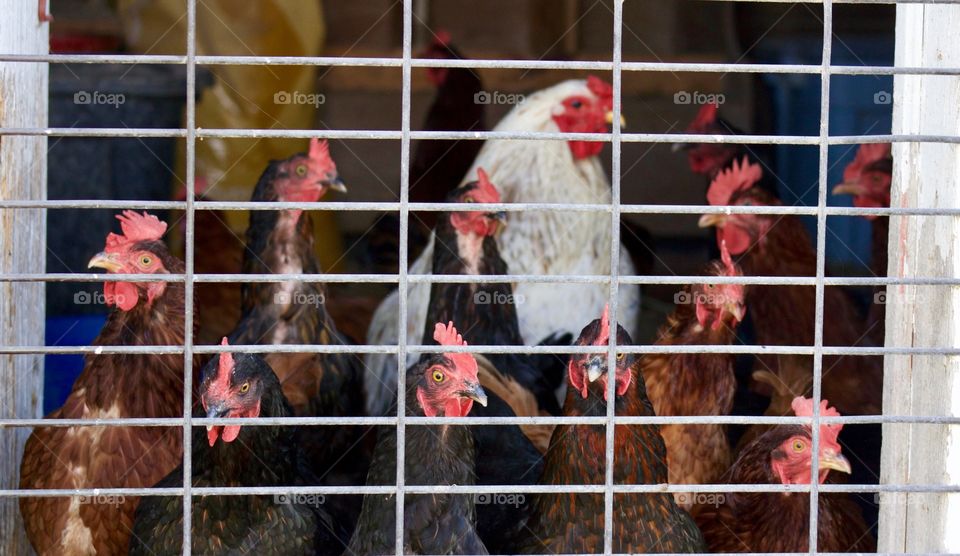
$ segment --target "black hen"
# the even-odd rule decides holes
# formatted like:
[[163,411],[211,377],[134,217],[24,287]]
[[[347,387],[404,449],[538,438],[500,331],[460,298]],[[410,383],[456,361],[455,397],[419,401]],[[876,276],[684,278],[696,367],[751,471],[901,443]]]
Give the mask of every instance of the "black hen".
[[[412,554],[487,554],[486,550],[475,529],[474,495],[407,495],[404,499],[404,553]],[[478,381],[476,360],[468,353],[439,353],[425,356],[407,371],[406,416],[461,417],[469,414],[475,400],[484,405],[487,397]],[[405,432],[404,480],[407,485],[474,485],[474,439],[463,426],[445,425],[407,425]],[[393,495],[370,494],[364,497],[361,515],[345,555],[377,555],[394,553],[396,544],[395,514],[396,501]],[[374,455],[367,481],[368,485],[396,485],[396,462],[397,438],[395,428],[383,428]],[[433,338],[441,345],[465,345],[451,322],[449,327],[437,322]]]
[[[229,338],[232,344],[294,344],[341,345],[346,344],[325,308],[327,292],[324,284],[298,281],[272,283],[250,282],[242,286],[242,318]],[[284,393],[297,416],[362,416],[365,412],[360,358],[353,355],[314,353],[271,353],[263,356],[277,374]],[[248,274],[294,273],[317,274],[322,273],[313,245],[313,230],[309,215],[300,209],[251,211],[251,219],[246,235],[243,269]],[[308,153],[295,155],[286,160],[271,162],[259,180],[252,197],[255,202],[316,202],[330,189],[345,191],[325,142],[313,139]],[[362,484],[375,436],[371,428],[352,426],[317,426],[304,430],[309,461],[316,474],[325,485]],[[359,509],[361,496],[331,496],[329,501],[345,524],[353,522]]]
[[[521,553],[595,553],[603,551],[604,513],[604,496],[600,494],[539,494],[534,496],[530,521],[518,528],[520,540],[515,548]],[[614,553],[683,552],[703,552],[703,538],[691,517],[677,505],[670,493],[615,494],[613,513],[613,549]],[[622,416],[653,416],[654,412],[634,355],[617,355],[615,374],[607,370],[607,354],[573,354],[569,364],[569,384],[563,412],[565,416],[606,416],[607,377],[616,380],[615,414]],[[606,433],[603,425],[559,425],[554,432],[541,483],[549,485],[604,484],[606,460],[605,454]],[[619,425],[615,431],[613,480],[615,484],[664,484],[668,482],[665,446],[657,425]],[[583,329],[576,345],[607,346],[609,341],[610,328],[606,312],[601,318],[593,321]],[[628,333],[618,325],[617,345],[628,345],[632,343]]]
[[[426,322],[454,321],[460,324],[465,339],[474,345],[525,345],[520,333],[512,287],[509,283],[434,283],[432,287]],[[484,356],[490,365],[481,364],[481,381],[490,398],[490,405],[473,410],[475,416],[559,415],[559,407],[554,392],[562,376],[562,366],[547,358],[536,359],[521,354],[490,354]],[[435,231],[436,243],[432,271],[433,275],[502,275],[507,273],[506,263],[501,259],[494,235],[503,222],[503,214],[478,211],[441,212]],[[477,448],[477,483],[491,485],[514,484],[536,484],[543,467],[542,451],[549,440],[551,427],[496,426],[470,426]],[[506,551],[503,532],[522,520],[527,510],[526,504],[478,504],[478,531],[491,554]],[[499,193],[480,168],[479,180],[457,188],[449,194],[448,201],[462,203],[500,203]],[[537,363],[549,369],[555,375],[548,379]],[[431,333],[429,329],[424,332],[424,343],[430,343]],[[540,449],[531,442],[543,438],[543,445]]]
[[[427,323],[452,320],[461,324],[464,336],[470,343],[484,345],[526,345],[519,329],[516,305],[523,299],[515,299],[510,282],[477,284],[437,283],[433,285],[427,313]],[[432,275],[506,275],[509,269],[501,256],[494,236],[500,227],[505,225],[505,214],[476,211],[442,212],[435,230],[436,243],[432,264]],[[558,415],[561,411],[554,392],[563,381],[562,364],[555,364],[558,358],[533,357],[523,354],[491,354],[486,356],[497,369],[511,377],[534,396],[540,409],[552,415]],[[501,203],[499,193],[481,168],[478,181],[473,181],[450,192],[446,200],[452,203]],[[424,336],[428,342],[432,331],[428,328]]]
[[[198,554],[246,553],[288,555],[303,554],[336,554],[340,551],[342,535],[333,530],[329,516],[322,507],[322,496],[240,496],[193,496],[192,501],[192,552]],[[296,428],[287,426],[253,426],[228,425],[209,427],[207,431],[194,427],[192,445],[193,487],[261,487],[302,486],[315,484],[296,439]],[[278,379],[263,359],[256,355],[224,353],[211,360],[204,369],[199,395],[206,414],[197,412],[196,417],[225,418],[258,417],[289,417],[293,412],[282,392]],[[130,555],[173,555],[182,553],[182,497],[143,497],[135,515]],[[158,488],[181,486],[183,469],[181,465],[157,484]]]

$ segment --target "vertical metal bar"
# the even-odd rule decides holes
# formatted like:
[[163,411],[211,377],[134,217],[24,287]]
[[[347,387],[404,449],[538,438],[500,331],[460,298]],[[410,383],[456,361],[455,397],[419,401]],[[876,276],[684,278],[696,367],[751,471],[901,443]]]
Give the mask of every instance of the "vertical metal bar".
[[822,379],[823,345],[825,253],[826,231],[826,215],[825,210],[828,185],[827,181],[829,145],[830,69],[832,48],[832,0],[823,0],[823,37],[821,71],[821,99],[817,215],[816,254],[815,325],[813,380],[813,422],[811,427],[812,447],[809,534],[809,550],[811,554],[817,553],[819,494],[818,470],[820,435],[820,407]]
[[409,182],[411,90],[411,65],[413,0],[403,0],[402,79],[401,164],[400,175],[400,204],[399,215],[400,225],[399,242],[398,295],[399,299],[398,324],[397,420],[396,517],[396,540],[395,552],[397,556],[403,556],[405,461],[405,385],[407,341],[407,305],[408,287],[407,276],[408,268]]
[[194,293],[193,289],[194,257],[194,208],[193,204],[195,184],[196,96],[196,0],[188,0],[187,4],[186,63],[186,154],[185,159],[186,197],[185,266],[184,291],[185,299],[184,344],[183,441],[183,531],[182,550],[184,555],[191,554],[192,508],[191,486],[192,482],[192,450],[191,446],[192,428],[191,418],[192,413],[193,335]]
[[612,82],[613,90],[612,154],[611,195],[610,297],[609,301],[610,319],[610,339],[608,357],[607,399],[606,414],[604,517],[604,555],[613,554],[613,516],[614,495],[613,491],[614,465],[615,426],[614,422],[616,393],[616,351],[618,306],[620,239],[620,159],[621,155],[620,118],[622,102],[621,77],[623,0],[615,0],[614,5],[613,50],[612,56],[613,64]]

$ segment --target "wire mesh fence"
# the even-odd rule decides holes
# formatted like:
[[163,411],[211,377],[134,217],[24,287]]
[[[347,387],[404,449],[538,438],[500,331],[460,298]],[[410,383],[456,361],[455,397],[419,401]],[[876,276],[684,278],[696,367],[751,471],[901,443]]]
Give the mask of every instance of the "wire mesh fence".
[[[826,225],[828,216],[959,216],[960,208],[878,207],[827,207],[828,146],[867,143],[929,142],[960,144],[960,135],[832,135],[829,130],[831,75],[960,75],[960,68],[831,65],[834,3],[904,4],[914,1],[824,0],[822,64],[745,64],[674,62],[631,62],[622,60],[623,1],[614,1],[612,61],[509,60],[437,60],[413,58],[413,0],[403,0],[401,58],[219,56],[197,55],[197,0],[186,1],[186,55],[0,55],[0,62],[68,64],[167,64],[187,67],[185,127],[177,129],[112,128],[0,128],[0,136],[20,136],[130,138],[165,137],[186,139],[186,191],[196,190],[196,142],[205,138],[313,138],[400,141],[400,193],[398,202],[318,202],[314,203],[201,201],[188,194],[185,201],[0,199],[0,209],[183,209],[185,222],[185,272],[165,275],[54,273],[0,273],[0,282],[177,282],[186,285],[184,345],[156,346],[0,346],[2,354],[183,354],[184,364],[183,418],[0,419],[0,427],[149,426],[182,426],[184,483],[177,488],[0,489],[0,497],[131,496],[158,495],[183,497],[183,554],[191,553],[191,498],[195,496],[298,494],[396,494],[396,554],[403,554],[404,498],[407,494],[455,493],[460,494],[569,492],[603,494],[605,502],[604,554],[614,554],[613,534],[614,494],[623,493],[797,492],[810,494],[809,552],[817,551],[819,493],[960,493],[960,485],[914,484],[821,484],[816,481],[801,485],[688,484],[616,485],[613,474],[615,426],[627,424],[802,424],[811,426],[813,464],[817,468],[820,424],[917,424],[960,425],[960,417],[875,415],[821,416],[819,403],[814,403],[813,417],[695,416],[618,416],[610,403],[603,417],[468,417],[455,420],[405,416],[406,374],[398,372],[396,417],[195,418],[192,414],[193,356],[222,353],[307,353],[396,354],[398,369],[405,369],[408,354],[445,352],[551,354],[606,353],[611,369],[618,354],[688,353],[808,355],[813,357],[812,398],[821,401],[823,356],[960,355],[960,347],[824,346],[824,288],[832,286],[960,285],[960,278],[826,277]],[[617,345],[613,334],[608,346],[434,346],[411,343],[404,326],[399,326],[397,345],[194,345],[194,293],[196,284],[297,282],[395,284],[399,292],[397,323],[408,322],[408,290],[412,283],[589,283],[609,286],[610,323],[616,330],[619,285],[683,285],[704,281],[702,276],[620,276],[616,270],[621,256],[619,224],[624,214],[729,214],[804,215],[816,218],[816,274],[812,276],[723,276],[710,278],[716,284],[812,286],[816,291],[814,344],[810,346],[692,345]],[[623,72],[710,72],[764,74],[809,74],[821,77],[818,135],[704,135],[684,133],[628,133],[614,117],[610,133],[412,131],[411,127],[411,84],[413,67],[585,70],[611,72],[614,114],[621,113]],[[196,71],[198,65],[299,65],[401,68],[401,129],[397,130],[200,129],[196,120]],[[390,211],[399,213],[399,271],[395,274],[344,273],[204,274],[195,272],[195,213],[205,210],[272,210],[295,209],[334,211]],[[457,209],[493,211],[553,211],[609,213],[612,226],[609,275],[422,275],[409,273],[408,235],[411,211],[437,212]],[[420,203],[409,201],[411,140],[580,140],[612,144],[611,203]],[[327,426],[360,425],[396,427],[397,437],[397,475],[393,486],[239,487],[195,487],[190,483],[192,427],[230,424]],[[406,427],[429,424],[586,424],[606,426],[606,474],[602,485],[505,485],[439,486],[408,485],[404,473]],[[626,205],[621,202],[621,145],[630,142],[778,145],[809,145],[820,149],[817,206],[766,206]],[[920,3],[955,5],[956,1],[916,0]],[[615,396],[616,381],[608,382],[609,396]]]

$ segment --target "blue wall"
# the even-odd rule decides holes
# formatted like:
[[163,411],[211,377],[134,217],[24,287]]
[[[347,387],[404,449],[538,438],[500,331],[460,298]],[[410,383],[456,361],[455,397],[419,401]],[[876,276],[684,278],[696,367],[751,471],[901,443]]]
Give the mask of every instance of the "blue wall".
[[[830,98],[830,135],[888,135],[891,131],[893,76],[859,76],[835,75],[831,77]],[[763,82],[770,94],[774,111],[774,133],[781,135],[819,135],[820,75],[768,74],[763,76]],[[817,147],[777,146],[775,168],[785,184],[780,184],[780,194],[785,204],[817,205],[819,154]],[[867,220],[857,217],[830,217],[827,223],[826,251],[829,264],[840,265],[861,272],[870,264],[871,227]],[[893,65],[893,37],[873,38],[860,37],[842,40],[835,38],[831,63],[835,65]],[[789,63],[820,64],[821,44],[819,40],[794,40],[766,43],[759,58],[763,62],[785,64]],[[828,186],[840,183],[845,165],[853,159],[857,146],[840,145],[829,148]],[[848,196],[835,197],[828,194],[828,204],[834,206],[852,206],[852,198]],[[815,217],[804,217],[813,238],[816,230]]]

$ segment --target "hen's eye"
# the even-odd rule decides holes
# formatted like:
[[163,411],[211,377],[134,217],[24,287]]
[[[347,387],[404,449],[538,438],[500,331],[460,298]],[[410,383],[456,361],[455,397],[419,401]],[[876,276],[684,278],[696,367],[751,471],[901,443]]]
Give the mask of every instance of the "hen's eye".
[[296,167],[295,171],[297,175],[301,177],[305,176],[307,172],[307,168],[305,165],[301,164]]
[[622,361],[625,356],[625,354],[623,353],[618,353],[616,357],[617,361]]
[[805,443],[803,441],[799,440],[795,440],[793,443],[792,448],[794,452],[798,452],[798,453],[803,451],[805,447]]
[[469,196],[464,198],[464,202],[467,203],[475,203],[475,199],[473,197]]
[[706,287],[708,289],[714,289],[715,285],[711,284],[707,284]]
[[433,371],[432,376],[433,380],[438,383],[442,382],[444,380],[444,376],[443,372],[437,369]]
[[571,102],[570,106],[575,109],[578,109],[582,107],[582,101],[578,100],[575,100]]
[[240,390],[241,393],[245,393],[249,390],[250,386],[249,382],[246,382],[241,385]]
[[152,262],[152,258],[149,256],[145,255],[140,257],[139,262],[140,265],[145,267],[150,266]]

